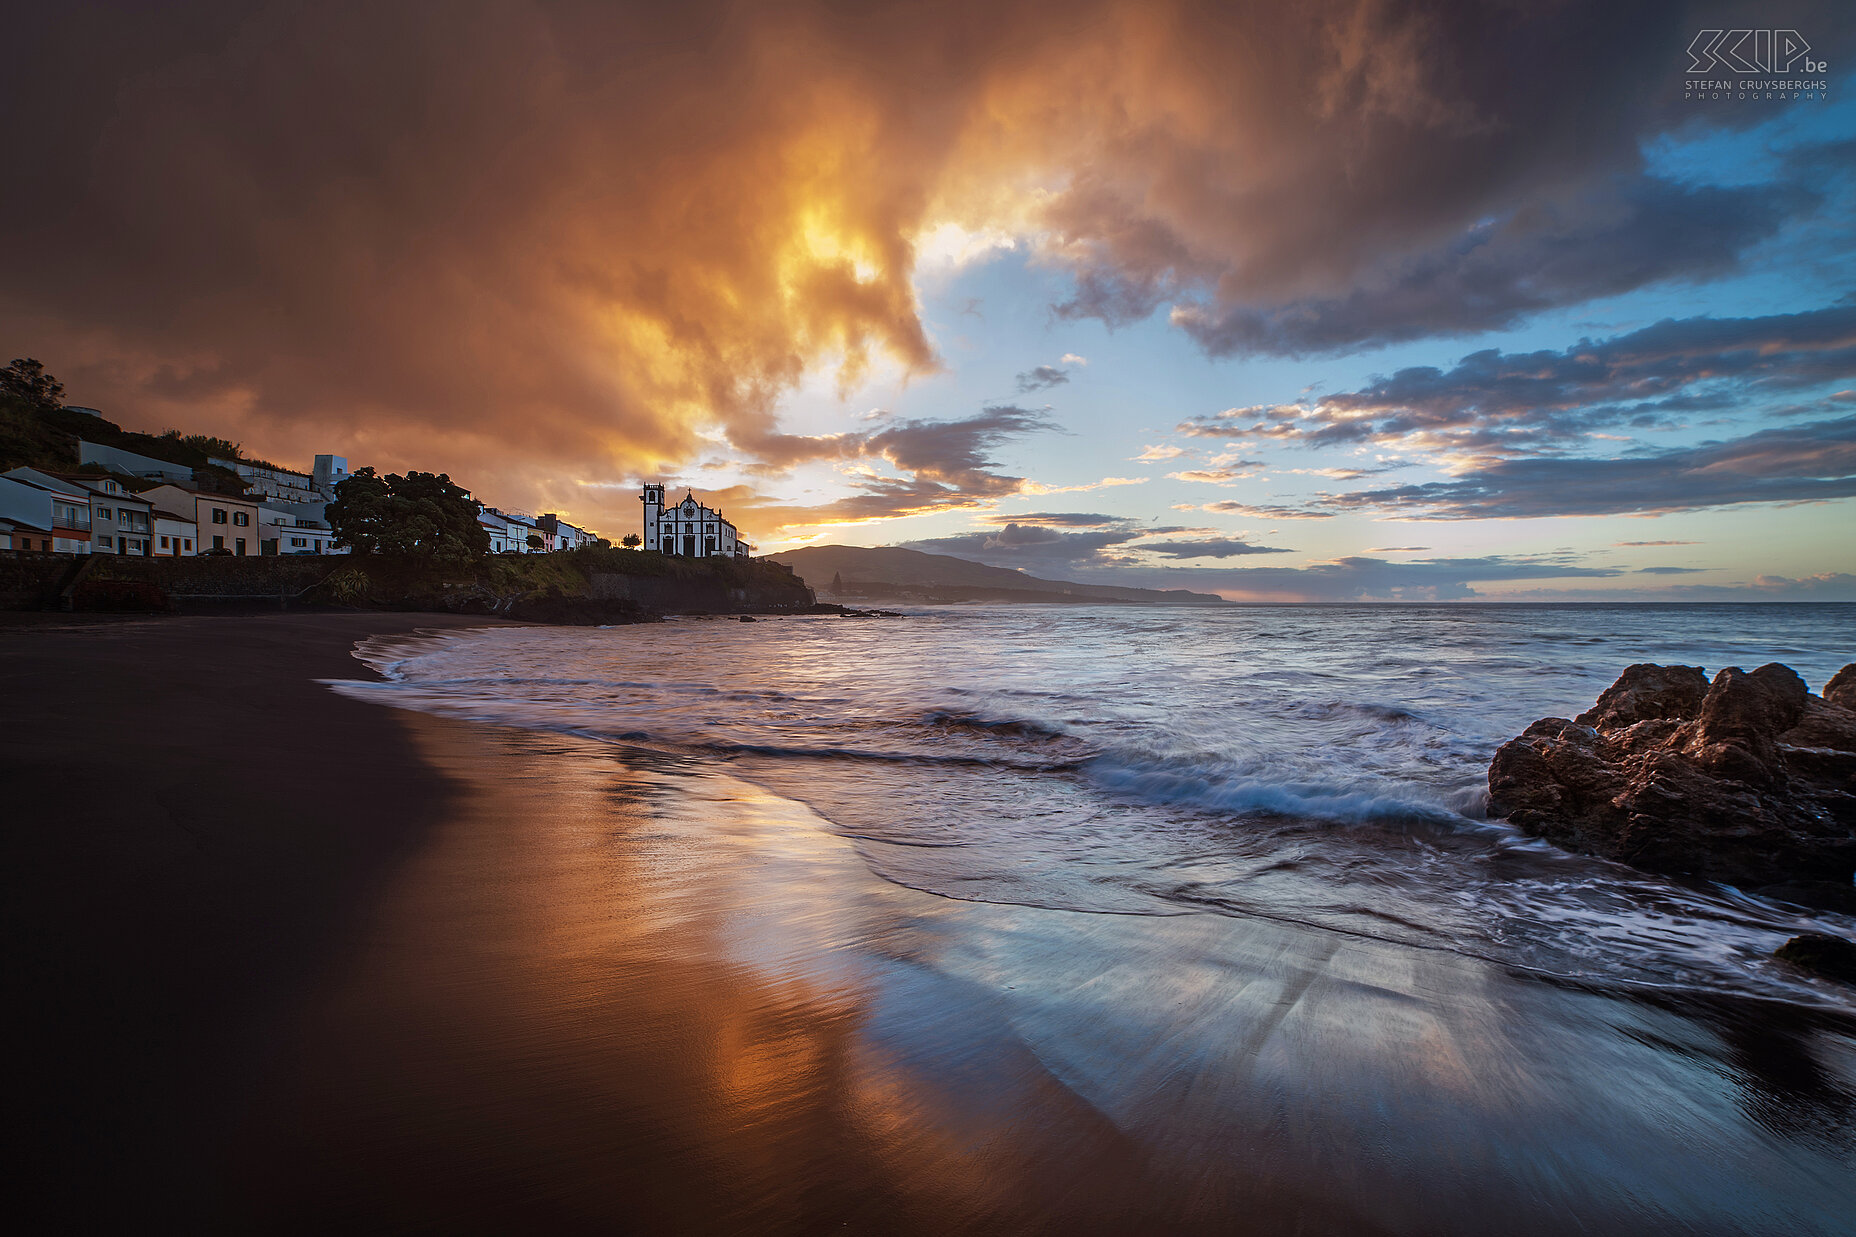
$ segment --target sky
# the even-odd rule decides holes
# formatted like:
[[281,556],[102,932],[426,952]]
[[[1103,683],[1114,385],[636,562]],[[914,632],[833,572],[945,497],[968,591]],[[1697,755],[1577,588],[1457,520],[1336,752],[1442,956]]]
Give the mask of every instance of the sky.
[[[560,514],[615,539],[638,528],[643,480],[695,488],[766,552],[812,544],[901,545],[1067,579],[1201,590],[1256,600],[1856,600],[1856,10],[1845,4],[1164,3],[712,4],[524,3],[42,5],[15,16],[0,109],[15,175],[0,203],[0,348],[42,360],[80,403],[132,428],[219,434],[287,467],[328,451],[385,471],[443,470],[494,506]],[[1742,72],[1765,39],[1704,33],[1781,30],[1790,67]]]

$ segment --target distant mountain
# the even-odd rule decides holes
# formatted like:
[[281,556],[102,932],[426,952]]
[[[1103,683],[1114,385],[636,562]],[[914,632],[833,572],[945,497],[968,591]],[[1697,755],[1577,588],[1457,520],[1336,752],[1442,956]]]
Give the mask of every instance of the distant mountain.
[[984,601],[1053,602],[1107,602],[1203,605],[1227,604],[1216,595],[1178,590],[1157,590],[1048,580],[967,560],[894,547],[869,548],[833,545],[804,548],[767,556],[794,569],[816,592],[831,592],[834,576],[841,582],[840,597],[880,600],[911,600],[929,602]]

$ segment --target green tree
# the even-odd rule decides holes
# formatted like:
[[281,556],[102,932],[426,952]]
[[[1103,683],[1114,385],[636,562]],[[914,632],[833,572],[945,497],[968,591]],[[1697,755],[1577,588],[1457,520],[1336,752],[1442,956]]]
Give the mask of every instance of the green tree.
[[489,536],[477,520],[482,507],[468,492],[452,483],[448,475],[416,472],[380,477],[372,467],[361,468],[337,486],[335,499],[327,507],[326,516],[339,544],[364,554],[393,554],[426,557],[445,562],[465,562],[489,553]]
[[31,405],[42,411],[56,412],[62,409],[63,384],[45,372],[43,364],[34,358],[20,358],[15,360],[4,370],[0,370],[0,391],[11,401]]
[[630,533],[625,535],[621,540],[621,544],[627,548],[637,549],[641,544],[641,539],[639,535],[634,533]]

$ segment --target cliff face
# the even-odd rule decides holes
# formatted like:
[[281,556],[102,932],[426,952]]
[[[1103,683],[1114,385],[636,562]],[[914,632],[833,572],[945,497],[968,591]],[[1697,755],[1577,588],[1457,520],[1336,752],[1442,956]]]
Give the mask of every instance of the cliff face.
[[813,593],[785,567],[763,560],[680,560],[640,551],[592,548],[556,554],[493,557],[474,564],[449,565],[380,556],[139,558],[98,555],[86,559],[18,559],[0,583],[0,604],[10,608],[182,612],[330,608],[493,614],[536,622],[595,624],[645,621],[668,613],[772,613],[802,610],[813,604]]
[[1497,752],[1488,771],[1492,813],[1560,845],[1660,871],[1692,875],[1775,892],[1793,900],[1856,908],[1856,665],[1845,667],[1815,696],[1792,669],[1772,663],[1748,673],[1728,667],[1710,681],[1699,667],[1633,665],[1577,719],[1543,718]]

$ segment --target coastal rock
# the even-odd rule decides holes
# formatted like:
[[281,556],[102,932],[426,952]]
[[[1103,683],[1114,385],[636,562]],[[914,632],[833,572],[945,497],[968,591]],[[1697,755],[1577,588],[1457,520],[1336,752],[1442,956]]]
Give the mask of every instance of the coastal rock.
[[1819,933],[1804,933],[1791,938],[1775,951],[1774,958],[1805,970],[1856,986],[1856,944],[1842,938]]
[[1594,853],[1652,870],[1692,875],[1770,891],[1791,900],[1856,909],[1856,665],[1845,666],[1817,697],[1790,667],[1770,663],[1751,672],[1725,668],[1710,682],[1698,666],[1631,665],[1578,719],[1543,718],[1497,751],[1489,770],[1490,810],[1524,830],[1571,849]]
[[1827,682],[1822,698],[1827,702],[1836,705],[1852,712],[1856,712],[1856,663],[1844,667]]

